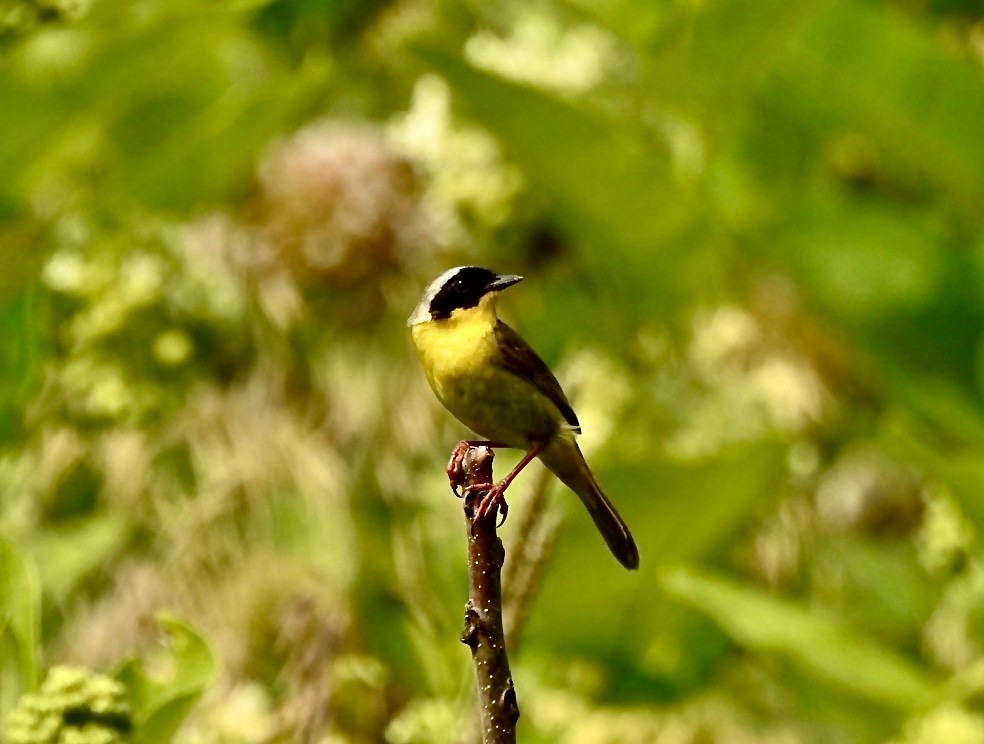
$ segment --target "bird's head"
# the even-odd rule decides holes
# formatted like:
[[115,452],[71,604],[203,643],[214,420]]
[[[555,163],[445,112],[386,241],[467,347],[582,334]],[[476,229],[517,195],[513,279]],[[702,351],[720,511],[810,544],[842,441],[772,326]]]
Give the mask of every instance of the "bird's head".
[[523,277],[515,275],[500,275],[486,268],[475,266],[462,266],[448,270],[430,283],[407,322],[410,327],[430,321],[450,319],[456,311],[462,311],[477,307],[484,302],[491,302],[497,293],[521,281]]

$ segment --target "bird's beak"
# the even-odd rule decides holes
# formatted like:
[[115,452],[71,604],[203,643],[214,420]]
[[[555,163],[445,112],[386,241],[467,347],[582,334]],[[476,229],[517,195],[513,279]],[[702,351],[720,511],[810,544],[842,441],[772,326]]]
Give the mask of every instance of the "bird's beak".
[[521,281],[524,277],[516,275],[500,275],[493,281],[488,286],[489,291],[501,291]]

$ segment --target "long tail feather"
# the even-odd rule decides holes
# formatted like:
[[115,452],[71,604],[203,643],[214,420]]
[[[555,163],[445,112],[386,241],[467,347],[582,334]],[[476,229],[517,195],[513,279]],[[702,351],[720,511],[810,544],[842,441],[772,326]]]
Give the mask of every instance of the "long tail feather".
[[594,522],[616,559],[628,569],[637,569],[639,565],[639,552],[629,529],[602,490],[583,457],[574,439],[557,438],[539,456],[544,465],[577,495],[588,510]]

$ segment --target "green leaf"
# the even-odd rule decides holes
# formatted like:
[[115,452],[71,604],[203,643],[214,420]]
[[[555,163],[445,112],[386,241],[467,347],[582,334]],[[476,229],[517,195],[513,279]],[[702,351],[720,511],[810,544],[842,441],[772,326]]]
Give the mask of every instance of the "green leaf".
[[216,673],[216,661],[206,641],[185,623],[171,616],[162,615],[157,620],[168,635],[169,645],[165,661],[171,672],[169,679],[162,681],[148,675],[142,662],[136,659],[126,662],[115,675],[127,688],[135,723],[134,744],[166,744],[172,741],[175,733],[196,704]]
[[865,637],[837,620],[823,616],[805,607],[771,596],[760,590],[692,569],[679,568],[665,571],[660,579],[666,592],[679,601],[704,612],[723,628],[736,643],[758,652],[778,654],[815,678],[842,688],[870,701],[900,710],[910,710],[927,700],[934,690],[933,682],[924,671],[871,638]]
[[0,721],[13,706],[21,692],[34,690],[38,683],[38,666],[40,655],[40,584],[33,566],[9,543],[0,538]]

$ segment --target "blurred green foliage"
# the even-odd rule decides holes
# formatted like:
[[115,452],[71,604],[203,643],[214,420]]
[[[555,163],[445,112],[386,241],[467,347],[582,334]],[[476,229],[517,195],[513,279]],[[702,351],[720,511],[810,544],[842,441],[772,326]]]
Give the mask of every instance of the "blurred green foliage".
[[[0,233],[5,259],[0,291],[0,715],[36,693],[48,667],[117,671],[141,742],[467,742],[475,726],[468,653],[457,641],[466,586],[461,518],[444,480],[443,459],[464,432],[435,403],[408,348],[404,321],[426,282],[451,265],[476,262],[529,277],[500,307],[558,372],[584,424],[583,448],[639,541],[643,568],[633,575],[618,568],[569,494],[530,474],[516,484],[503,539],[523,742],[976,742],[984,739],[984,553],[984,301],[984,15],[977,3],[900,0],[526,2],[245,0],[214,2],[10,0],[0,6]],[[154,655],[161,612],[170,647]]]
[[59,666],[52,669],[36,694],[25,694],[10,715],[4,739],[12,744],[58,744],[71,741],[89,744],[120,744],[126,740],[132,725],[124,687],[113,679],[68,666]]

